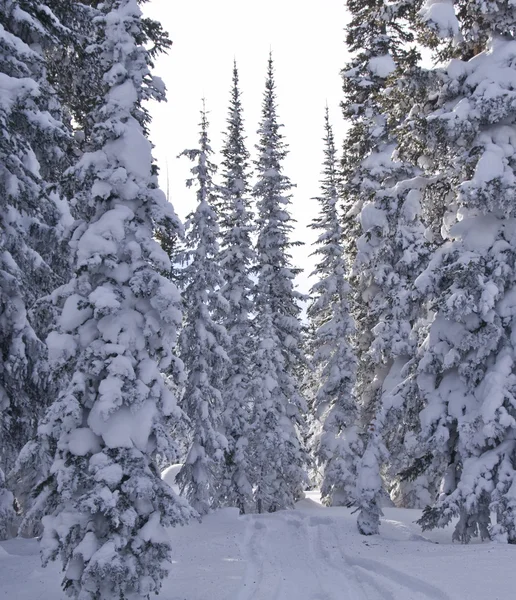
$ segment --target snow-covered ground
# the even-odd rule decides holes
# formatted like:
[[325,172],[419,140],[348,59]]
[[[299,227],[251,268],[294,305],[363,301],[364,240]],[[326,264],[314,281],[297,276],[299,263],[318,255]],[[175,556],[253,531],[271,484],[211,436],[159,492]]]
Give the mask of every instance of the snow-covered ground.
[[[491,543],[476,543],[466,546],[450,544],[451,530],[440,530],[423,536],[414,521],[421,511],[387,508],[379,537],[364,538],[357,533],[354,516],[349,509],[321,507],[315,493],[308,493],[307,498],[298,503],[296,510],[264,515],[239,516],[236,509],[224,509],[206,517],[203,522],[172,530],[175,549],[175,559],[170,578],[165,583],[159,600],[509,600],[516,597],[516,547]],[[36,541],[18,539],[0,543],[0,600],[65,600],[65,594],[60,589],[60,574],[57,566],[41,569]]]

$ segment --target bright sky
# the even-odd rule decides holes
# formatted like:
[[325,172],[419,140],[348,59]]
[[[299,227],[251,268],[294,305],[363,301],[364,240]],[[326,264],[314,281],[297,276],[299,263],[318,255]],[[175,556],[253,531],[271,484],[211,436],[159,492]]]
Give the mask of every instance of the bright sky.
[[168,173],[171,199],[179,216],[183,219],[195,204],[195,193],[184,186],[191,165],[186,158],[175,158],[183,149],[197,147],[199,115],[202,96],[206,98],[209,115],[212,146],[217,152],[220,148],[227,115],[233,62],[236,57],[239,70],[249,149],[253,156],[265,79],[268,54],[271,48],[275,62],[279,119],[285,125],[283,132],[290,147],[290,154],[285,164],[285,172],[296,185],[291,213],[298,220],[294,238],[307,244],[294,250],[294,264],[305,269],[298,282],[301,291],[308,291],[308,275],[315,263],[309,256],[314,235],[307,226],[318,208],[312,198],[318,194],[323,148],[323,126],[324,106],[328,103],[337,141],[340,147],[344,126],[339,106],[341,98],[341,82],[339,74],[346,60],[344,41],[345,12],[343,0],[326,0],[316,3],[305,0],[262,0],[258,2],[237,0],[151,0],[145,7],[146,13],[162,22],[174,42],[170,53],[157,61],[155,73],[164,79],[168,89],[168,104],[153,105],[151,110],[154,118],[151,135],[161,173],[161,186],[166,190]]

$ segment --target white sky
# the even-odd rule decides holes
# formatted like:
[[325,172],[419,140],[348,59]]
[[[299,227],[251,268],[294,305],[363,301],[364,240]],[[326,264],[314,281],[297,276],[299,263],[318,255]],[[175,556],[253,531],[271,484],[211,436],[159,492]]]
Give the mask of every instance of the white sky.
[[226,122],[234,57],[238,64],[249,149],[253,157],[265,79],[268,54],[271,48],[275,60],[279,119],[285,125],[283,132],[290,147],[290,154],[285,164],[285,172],[296,185],[291,212],[297,220],[295,239],[307,244],[294,250],[294,264],[306,270],[298,281],[300,291],[308,291],[308,275],[313,266],[310,245],[315,235],[306,226],[314,216],[317,206],[311,198],[318,194],[321,168],[324,106],[328,103],[337,141],[340,147],[344,126],[339,106],[342,94],[339,72],[346,61],[344,38],[345,15],[344,0],[323,0],[317,3],[306,0],[153,0],[144,6],[147,14],[159,20],[168,31],[174,43],[170,53],[157,61],[155,73],[164,79],[168,89],[168,104],[152,105],[153,122],[151,136],[161,173],[161,186],[166,190],[168,164],[171,199],[181,219],[194,207],[195,193],[184,186],[191,165],[186,158],[176,159],[177,155],[186,148],[197,147],[201,98],[205,96],[209,113],[211,139],[214,150],[219,151]]

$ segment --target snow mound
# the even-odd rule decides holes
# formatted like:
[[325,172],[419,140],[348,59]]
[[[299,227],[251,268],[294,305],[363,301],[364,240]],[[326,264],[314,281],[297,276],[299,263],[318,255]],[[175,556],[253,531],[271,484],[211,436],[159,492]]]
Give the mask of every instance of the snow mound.
[[162,471],[161,476],[162,480],[166,482],[174,491],[175,493],[179,494],[179,488],[176,482],[176,478],[183,465],[181,464],[175,464],[168,467]]

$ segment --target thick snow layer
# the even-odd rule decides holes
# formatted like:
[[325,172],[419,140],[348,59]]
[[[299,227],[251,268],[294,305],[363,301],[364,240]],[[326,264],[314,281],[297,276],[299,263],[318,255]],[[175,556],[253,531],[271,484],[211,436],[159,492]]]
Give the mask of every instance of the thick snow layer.
[[385,55],[383,56],[378,56],[372,57],[369,61],[369,70],[375,75],[381,78],[385,78],[392,74],[396,70],[396,65],[391,55]]
[[176,478],[179,472],[183,466],[180,462],[179,464],[175,464],[168,467],[164,470],[161,474],[162,479],[173,489],[175,493],[179,494],[179,488],[176,482]]
[[[145,451],[152,427],[155,411],[155,403],[151,400],[146,401],[139,410],[134,411],[124,406],[110,412],[110,400],[117,390],[117,385],[107,385],[107,389],[101,389],[101,399],[90,413],[88,420],[88,424],[96,435],[102,436],[106,445],[110,448],[130,448],[134,446],[140,450]],[[102,383],[110,383],[111,379],[116,382],[116,378],[107,378]],[[102,412],[105,407],[107,412]]]
[[[386,508],[379,536],[365,537],[358,535],[355,516],[349,508],[322,508],[314,491],[304,500],[298,503],[296,510],[264,515],[239,516],[237,509],[223,509],[185,527],[169,530],[173,540],[174,555],[171,573],[158,598],[162,600],[491,600],[506,600],[514,597],[516,547],[491,543],[451,546],[451,528],[423,534],[414,522],[422,513],[417,510]],[[34,600],[38,598],[66,600],[59,586],[60,577],[55,564],[46,569],[40,568],[37,541],[16,539],[0,543],[0,600]]]
[[444,38],[450,37],[457,38],[459,34],[459,23],[454,10],[453,2],[450,0],[426,0],[420,12],[420,16],[422,20],[432,25],[440,36]]

